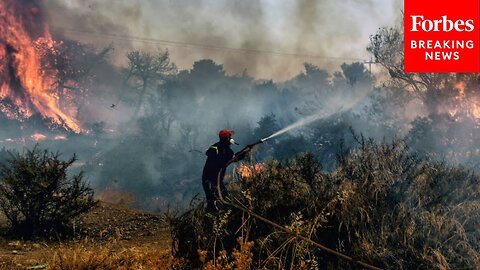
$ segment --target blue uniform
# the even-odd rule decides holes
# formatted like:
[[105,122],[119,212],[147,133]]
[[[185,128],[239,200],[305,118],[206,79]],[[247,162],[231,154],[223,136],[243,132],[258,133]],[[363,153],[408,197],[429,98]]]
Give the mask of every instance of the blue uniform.
[[[217,179],[220,172],[234,156],[234,152],[230,147],[230,142],[220,141],[213,145],[206,151],[207,159],[203,169],[202,180],[202,185],[204,189],[206,195],[207,205],[207,212],[212,213],[216,211],[216,208],[214,202],[218,198],[217,191]],[[226,191],[223,182],[225,172],[224,170],[220,177],[220,181],[222,193]]]

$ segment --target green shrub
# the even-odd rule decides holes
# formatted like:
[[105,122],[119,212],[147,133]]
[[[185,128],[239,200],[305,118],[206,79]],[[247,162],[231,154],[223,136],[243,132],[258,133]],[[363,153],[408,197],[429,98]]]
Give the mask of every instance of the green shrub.
[[59,153],[51,153],[36,147],[21,153],[10,153],[10,159],[0,165],[0,208],[8,219],[13,232],[25,237],[45,235],[55,232],[59,233],[68,226],[69,221],[80,214],[86,212],[96,204],[93,198],[93,191],[84,180],[82,172],[76,175],[69,176],[66,171],[76,160],[75,156],[65,161],[61,160]]

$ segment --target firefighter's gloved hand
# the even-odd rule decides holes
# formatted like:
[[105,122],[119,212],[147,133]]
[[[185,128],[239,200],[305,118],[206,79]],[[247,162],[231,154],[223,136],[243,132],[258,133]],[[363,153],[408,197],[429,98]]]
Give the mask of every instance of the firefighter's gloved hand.
[[235,163],[236,162],[243,160],[246,156],[247,152],[239,153],[241,152],[235,154],[233,159]]

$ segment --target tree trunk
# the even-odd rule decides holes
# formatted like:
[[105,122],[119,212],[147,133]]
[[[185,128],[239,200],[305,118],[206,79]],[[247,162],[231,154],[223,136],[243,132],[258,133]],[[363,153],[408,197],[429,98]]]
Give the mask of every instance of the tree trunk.
[[137,117],[141,107],[143,103],[143,99],[146,92],[147,86],[147,80],[145,79],[142,87],[142,91],[141,91],[135,110],[134,115],[135,119]]

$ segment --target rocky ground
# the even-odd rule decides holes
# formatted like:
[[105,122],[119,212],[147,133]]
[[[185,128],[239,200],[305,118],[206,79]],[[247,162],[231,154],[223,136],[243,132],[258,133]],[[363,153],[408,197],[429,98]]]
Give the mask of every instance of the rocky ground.
[[[74,238],[69,240],[33,240],[25,241],[13,238],[4,232],[0,239],[0,269],[50,269],[53,261],[56,265],[59,259],[72,260],[64,252],[77,254],[79,258],[84,255],[83,261],[102,252],[113,255],[127,252],[141,254],[161,253],[163,257],[169,256],[171,243],[170,232],[165,218],[158,214],[145,212],[125,207],[101,202],[98,206],[88,213],[83,215],[74,221]],[[0,221],[4,228],[7,222],[3,217]],[[69,267],[58,267],[54,269],[61,269]],[[89,251],[93,255],[86,255]]]

